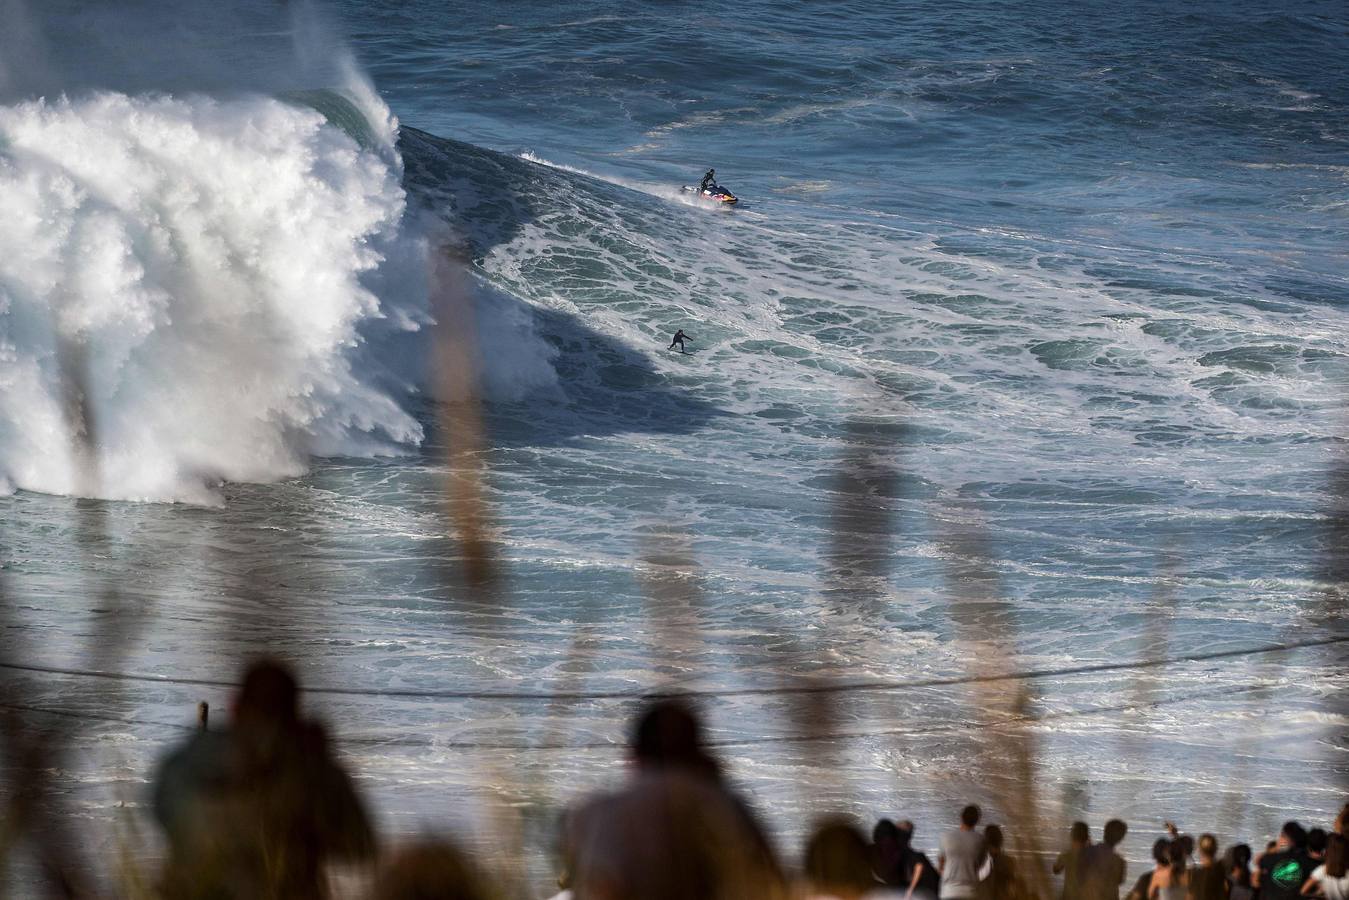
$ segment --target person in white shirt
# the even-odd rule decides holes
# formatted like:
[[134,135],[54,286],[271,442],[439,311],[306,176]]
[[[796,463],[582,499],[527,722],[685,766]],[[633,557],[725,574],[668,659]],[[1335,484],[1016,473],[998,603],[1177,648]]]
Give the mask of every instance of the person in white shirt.
[[939,893],[940,900],[972,900],[977,896],[980,871],[987,856],[984,838],[975,829],[981,816],[978,806],[970,805],[962,810],[960,827],[943,835],[940,841],[940,853],[938,861],[938,869],[941,874]]
[[1349,900],[1349,852],[1349,841],[1339,834],[1331,833],[1328,837],[1324,864],[1320,865],[1313,869],[1301,890],[1302,895],[1325,897],[1329,900]]

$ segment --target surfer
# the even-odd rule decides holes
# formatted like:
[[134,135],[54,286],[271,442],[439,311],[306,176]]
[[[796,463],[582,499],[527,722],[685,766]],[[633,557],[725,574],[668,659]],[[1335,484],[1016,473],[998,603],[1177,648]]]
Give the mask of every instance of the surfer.
[[716,185],[715,170],[711,168],[709,169],[702,179],[699,186],[699,192],[706,191],[711,187]]
[[677,343],[681,352],[687,352],[685,348],[684,342],[687,336],[681,329],[676,332],[668,349],[674,349]]

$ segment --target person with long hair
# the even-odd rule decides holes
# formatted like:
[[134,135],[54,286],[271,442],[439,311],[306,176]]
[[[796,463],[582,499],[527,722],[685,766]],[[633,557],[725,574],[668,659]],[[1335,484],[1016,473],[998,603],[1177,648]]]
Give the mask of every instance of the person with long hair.
[[847,818],[833,817],[818,823],[805,847],[803,871],[807,883],[805,895],[809,900],[861,900],[865,898],[898,898],[899,894],[878,883],[872,872],[868,845],[862,832]]
[[989,868],[988,874],[979,884],[979,900],[1018,900],[1020,894],[1014,860],[1003,852],[1004,840],[1002,829],[997,825],[988,825],[984,832],[985,849],[988,856]]
[[1229,900],[1229,887],[1223,865],[1217,860],[1218,844],[1214,835],[1206,833],[1200,836],[1197,846],[1199,859],[1198,864],[1190,871],[1189,889],[1188,893],[1190,900]]
[[1162,871],[1169,868],[1171,847],[1172,841],[1167,838],[1159,838],[1152,847],[1153,868],[1139,877],[1127,896],[1127,900],[1150,900],[1154,881]]
[[1349,840],[1337,833],[1332,833],[1327,836],[1327,843],[1324,863],[1314,869],[1300,891],[1304,896],[1320,896],[1332,900],[1349,900]]
[[1186,900],[1189,884],[1189,874],[1187,866],[1187,845],[1179,839],[1169,842],[1166,865],[1159,868],[1154,874],[1148,896],[1150,900]]
[[1251,871],[1252,851],[1247,844],[1238,844],[1230,849],[1226,857],[1225,866],[1230,900],[1252,900],[1254,893]]

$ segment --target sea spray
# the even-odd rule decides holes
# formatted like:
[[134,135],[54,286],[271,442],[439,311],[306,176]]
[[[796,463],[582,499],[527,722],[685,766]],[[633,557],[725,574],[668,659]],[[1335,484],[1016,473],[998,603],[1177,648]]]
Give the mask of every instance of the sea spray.
[[[416,240],[400,228],[405,202],[396,169],[379,153],[367,152],[313,110],[267,98],[139,97],[105,92],[77,100],[33,101],[0,108],[0,337],[0,485],[69,494],[82,478],[73,461],[71,424],[65,418],[57,347],[62,341],[83,348],[87,369],[85,401],[97,425],[98,497],[209,502],[220,480],[271,480],[301,473],[309,454],[384,454],[419,441],[422,428],[387,391],[375,387],[354,362],[362,348],[361,325],[387,315],[362,278],[380,266],[392,245]],[[416,259],[416,246],[399,248],[398,257]],[[399,327],[416,327],[416,315],[403,315]]]

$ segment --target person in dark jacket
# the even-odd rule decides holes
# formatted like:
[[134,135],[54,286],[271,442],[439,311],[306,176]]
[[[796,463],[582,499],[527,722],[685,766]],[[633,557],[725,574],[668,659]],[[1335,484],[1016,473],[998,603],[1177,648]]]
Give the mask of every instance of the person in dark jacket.
[[1022,894],[1014,860],[1004,852],[1004,836],[1001,828],[996,825],[987,825],[984,832],[985,844],[989,862],[989,873],[979,884],[978,897],[982,900],[1019,900]]
[[1104,825],[1101,843],[1090,846],[1085,850],[1083,875],[1085,879],[1083,895],[1087,900],[1119,900],[1121,887],[1126,878],[1126,863],[1116,849],[1127,834],[1127,823],[1118,819],[1112,819]]
[[906,820],[898,823],[901,860],[900,864],[901,878],[900,884],[907,888],[906,896],[915,896],[935,900],[939,890],[940,874],[935,864],[923,853],[913,847],[914,825],[911,821]]
[[323,867],[328,860],[366,860],[374,857],[375,838],[367,815],[347,773],[333,756],[326,733],[319,724],[299,718],[297,682],[286,667],[269,659],[250,666],[235,702],[232,727],[225,731],[201,731],[162,761],[155,782],[152,809],[168,840],[169,856],[162,878],[161,893],[168,900],[255,898],[262,900],[318,900],[327,896]]
[[1215,835],[1205,833],[1200,836],[1197,846],[1199,858],[1198,865],[1192,869],[1189,884],[1189,900],[1229,900],[1230,891],[1224,867],[1218,858],[1218,845]]
[[1277,840],[1275,849],[1262,855],[1258,861],[1254,874],[1254,885],[1261,900],[1297,900],[1302,887],[1314,867],[1306,849],[1307,833],[1297,821],[1290,821],[1285,823]]
[[1080,821],[1073,823],[1070,829],[1068,848],[1060,853],[1053,864],[1052,872],[1063,876],[1062,890],[1060,896],[1061,900],[1083,900],[1085,889],[1085,862],[1091,845],[1088,824]]

